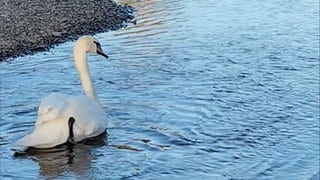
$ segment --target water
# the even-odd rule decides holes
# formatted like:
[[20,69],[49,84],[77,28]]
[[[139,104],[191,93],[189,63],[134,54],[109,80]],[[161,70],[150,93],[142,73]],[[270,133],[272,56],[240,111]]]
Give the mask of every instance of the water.
[[68,94],[83,93],[72,60],[72,42],[57,46],[48,52],[17,58],[9,62],[1,62],[1,126],[0,137],[1,159],[1,179],[31,178],[82,179],[177,179],[185,178],[194,179],[319,179],[319,8],[319,2],[314,0],[297,1],[264,1],[252,0],[245,2],[233,2],[225,0],[181,1],[166,0],[132,1],[121,0],[120,3],[128,3],[137,9],[137,24],[120,30],[96,35],[110,59],[106,60],[98,56],[89,56],[90,66],[97,93],[109,119],[109,127],[106,145],[94,146],[76,146],[72,153],[64,150],[48,153],[37,153],[21,157],[14,157],[9,145],[33,130],[38,105],[43,97],[52,92],[60,92]]

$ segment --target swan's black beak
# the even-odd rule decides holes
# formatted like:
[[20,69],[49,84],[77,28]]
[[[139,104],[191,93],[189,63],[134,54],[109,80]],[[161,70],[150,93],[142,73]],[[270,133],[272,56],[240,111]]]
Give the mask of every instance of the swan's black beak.
[[106,58],[108,58],[108,55],[107,55],[103,52],[101,48],[98,48],[97,50],[97,54],[104,56]]
[[96,49],[97,47],[96,53],[105,57],[105,58],[109,58],[108,57],[103,51],[101,47],[101,44],[99,42],[95,41],[94,42],[96,45]]

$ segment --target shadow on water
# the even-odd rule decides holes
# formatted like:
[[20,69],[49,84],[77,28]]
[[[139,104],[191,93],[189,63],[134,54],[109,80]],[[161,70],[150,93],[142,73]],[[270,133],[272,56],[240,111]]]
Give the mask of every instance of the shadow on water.
[[40,175],[50,177],[55,177],[60,175],[66,172],[71,171],[78,175],[82,174],[91,167],[91,163],[95,158],[94,154],[91,151],[91,147],[87,146],[76,145],[70,149],[65,146],[63,146],[52,149],[41,150],[31,149],[24,155],[20,154],[15,154],[15,158],[30,158],[34,161],[37,162],[40,168]]
[[15,158],[30,158],[34,161],[39,164],[40,170],[40,175],[48,177],[56,177],[67,172],[72,172],[78,175],[86,174],[85,173],[91,166],[91,162],[96,158],[94,153],[92,152],[94,148],[102,147],[107,145],[106,133],[99,136],[94,138],[88,139],[79,143],[73,144],[64,144],[57,146],[53,148],[41,149],[33,148],[29,148],[23,153],[19,152],[15,152],[14,155]]
[[[66,173],[73,172],[76,176],[87,175],[88,170],[92,167],[92,162],[96,159],[96,155],[94,151],[97,148],[106,148],[110,147],[115,148],[119,150],[125,150],[135,152],[140,152],[145,150],[130,145],[124,144],[108,144],[107,139],[107,134],[106,132],[96,137],[87,139],[78,143],[72,144],[67,143],[51,148],[40,149],[36,148],[28,148],[25,152],[21,152],[15,151],[13,156],[17,159],[31,159],[39,165],[40,171],[40,175],[48,178],[53,177],[57,177]],[[151,143],[149,139],[134,139],[135,141],[139,141],[148,144],[161,147],[162,148],[166,148],[169,146],[164,146]]]

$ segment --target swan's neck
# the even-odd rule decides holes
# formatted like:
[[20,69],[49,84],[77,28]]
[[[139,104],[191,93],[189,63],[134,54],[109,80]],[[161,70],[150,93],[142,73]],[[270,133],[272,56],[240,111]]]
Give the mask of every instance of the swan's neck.
[[90,73],[87,62],[86,56],[86,52],[84,51],[80,51],[76,49],[74,51],[75,64],[76,68],[78,71],[82,85],[86,95],[98,103],[99,103],[98,99],[96,95],[95,91],[91,78]]

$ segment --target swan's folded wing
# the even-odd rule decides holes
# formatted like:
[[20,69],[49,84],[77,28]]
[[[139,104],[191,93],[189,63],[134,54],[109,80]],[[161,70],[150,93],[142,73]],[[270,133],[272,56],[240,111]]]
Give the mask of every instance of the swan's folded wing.
[[67,95],[56,93],[51,93],[51,94],[47,96],[41,101],[38,111],[38,118],[35,126],[38,127],[42,125],[44,123],[48,121],[56,119],[61,117],[61,111],[63,107],[67,100],[68,100],[69,96]]

